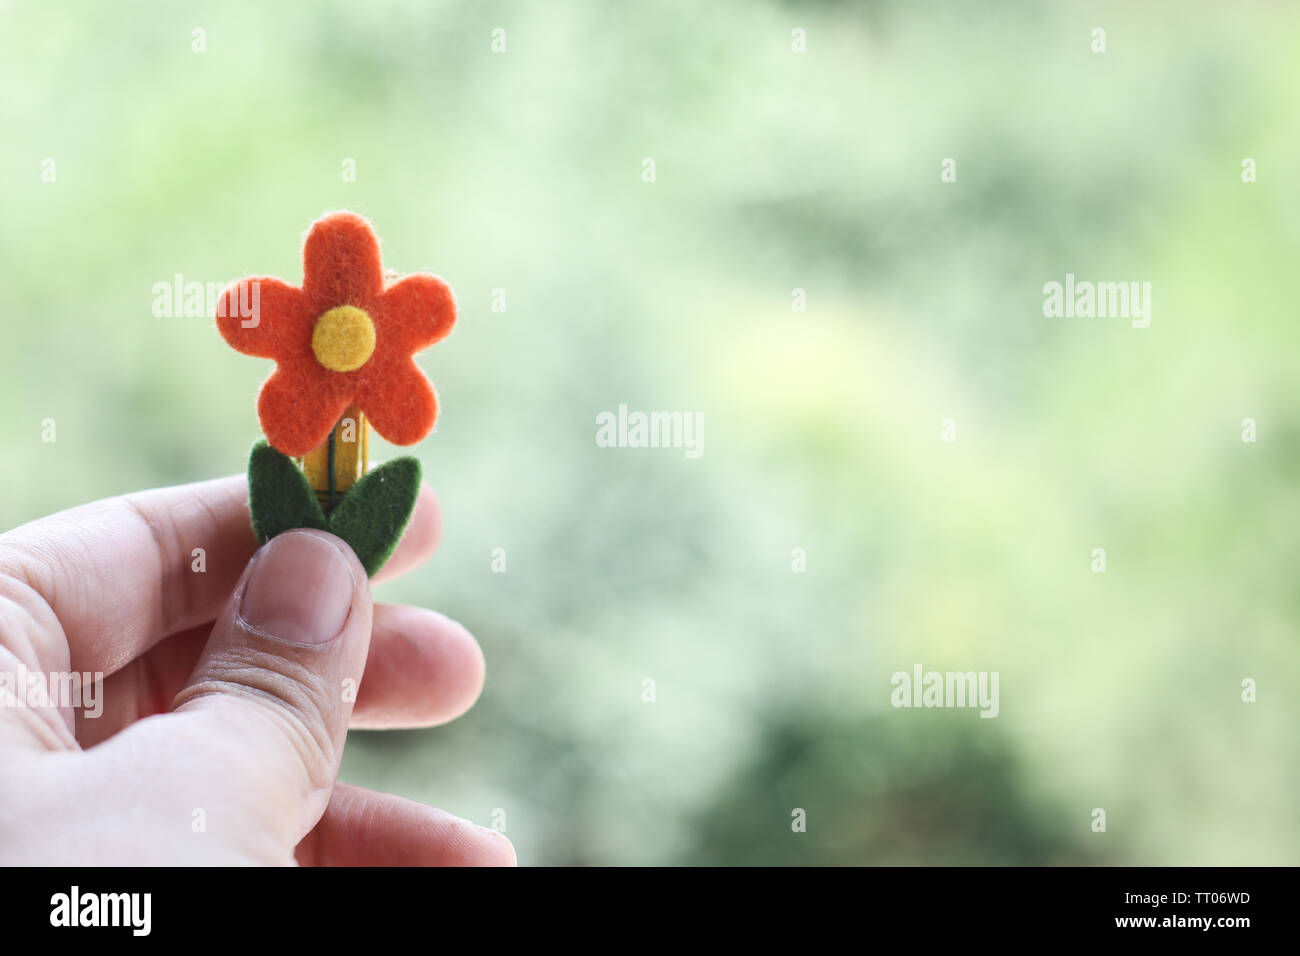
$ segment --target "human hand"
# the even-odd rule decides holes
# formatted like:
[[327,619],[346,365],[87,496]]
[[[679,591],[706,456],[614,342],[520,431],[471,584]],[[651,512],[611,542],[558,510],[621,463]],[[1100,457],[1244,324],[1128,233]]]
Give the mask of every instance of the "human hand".
[[[450,720],[470,707],[481,689],[485,664],[476,642],[460,625],[427,609],[371,603],[370,584],[352,551],[340,539],[319,531],[287,531],[258,550],[249,524],[243,476],[110,498],[44,518],[0,535],[0,862],[37,865],[274,864],[345,865],[514,864],[514,850],[504,835],[408,800],[336,782],[347,728],[425,727]],[[401,575],[427,559],[436,546],[441,524],[435,495],[426,484],[402,544],[375,580]],[[72,673],[104,674],[98,700],[78,712],[67,699]]]

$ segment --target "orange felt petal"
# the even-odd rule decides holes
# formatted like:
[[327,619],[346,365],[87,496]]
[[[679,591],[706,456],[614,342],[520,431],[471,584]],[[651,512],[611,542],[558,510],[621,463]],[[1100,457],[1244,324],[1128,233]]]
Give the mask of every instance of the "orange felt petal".
[[340,305],[352,305],[368,311],[373,308],[383,289],[383,278],[378,241],[368,222],[350,211],[327,214],[312,225],[303,250],[304,269],[303,290],[315,315]]
[[456,305],[451,289],[445,281],[435,276],[426,274],[414,274],[405,277],[384,291],[380,300],[376,317],[378,334],[390,340],[392,348],[408,355],[432,345],[446,337],[450,332],[456,319]]
[[394,445],[409,445],[418,442],[433,429],[439,405],[432,384],[409,357],[388,364],[383,370],[383,374],[368,378],[355,400],[379,434]]
[[245,354],[266,358],[278,358],[296,345],[305,333],[309,342],[313,318],[301,290],[273,277],[250,277],[234,282],[224,290],[217,301],[216,322],[219,332],[232,347]]
[[325,442],[351,399],[350,389],[341,377],[321,369],[321,374],[312,369],[308,361],[282,364],[262,386],[258,399],[259,421],[269,443],[283,454],[293,457],[304,456]]

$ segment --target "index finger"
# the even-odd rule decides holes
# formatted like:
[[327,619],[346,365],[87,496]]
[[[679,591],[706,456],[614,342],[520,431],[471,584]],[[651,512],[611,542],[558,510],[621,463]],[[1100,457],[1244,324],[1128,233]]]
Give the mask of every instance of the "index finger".
[[[250,526],[245,476],[230,477],[134,493],[90,503],[37,520],[0,535],[0,574],[9,578],[8,596],[21,606],[28,601],[46,604],[63,627],[72,670],[112,673],[167,636],[214,620],[258,545]],[[440,531],[439,509],[433,491],[425,484],[400,545],[376,581],[410,571],[434,551]]]

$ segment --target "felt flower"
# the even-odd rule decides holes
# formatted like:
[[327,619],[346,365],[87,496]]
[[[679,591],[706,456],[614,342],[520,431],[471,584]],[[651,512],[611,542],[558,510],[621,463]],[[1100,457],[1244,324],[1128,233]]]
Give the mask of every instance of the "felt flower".
[[417,273],[385,285],[377,238],[366,220],[347,211],[324,216],[312,225],[303,248],[303,281],[301,289],[274,277],[248,277],[230,285],[218,300],[216,325],[230,346],[245,354],[276,360],[276,369],[261,388],[257,405],[259,421],[270,445],[286,455],[302,458],[325,443],[347,407],[355,405],[382,437],[397,445],[410,445],[424,438],[433,427],[439,409],[434,388],[413,360],[413,354],[447,337],[455,321],[455,304],[449,285],[435,276]]

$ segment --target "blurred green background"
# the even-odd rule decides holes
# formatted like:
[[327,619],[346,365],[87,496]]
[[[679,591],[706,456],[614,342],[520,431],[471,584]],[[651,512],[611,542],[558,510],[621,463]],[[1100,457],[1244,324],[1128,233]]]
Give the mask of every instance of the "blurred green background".
[[[0,3],[2,371],[3,527],[96,497],[239,471],[257,429],[253,396],[271,364],[233,353],[206,317],[155,317],[153,284],[271,273],[300,282],[299,238],[322,211],[348,207],[373,219],[390,269],[437,271],[455,286],[462,314],[454,336],[419,357],[443,397],[438,431],[417,448],[445,508],[444,544],[431,564],[378,596],[434,606],[467,623],[487,653],[488,685],[471,713],[443,729],[351,736],[342,776],[505,827],[524,863],[1012,863],[1275,864],[1300,862],[1300,724],[1297,313],[1300,6],[1279,3],[341,3],[313,5]],[[1000,672],[1000,715],[890,708],[891,673],[925,669]],[[595,415],[618,407],[702,412],[704,454],[595,447]],[[1043,283],[1079,278],[1153,283],[1152,323],[1043,317]],[[1258,681],[1258,703],[1240,701],[1242,679]],[[957,183],[939,181],[946,157],[957,159]],[[1107,832],[1091,832],[1093,807],[1107,810]],[[1257,161],[1258,182],[1242,183],[1244,157]],[[1242,419],[1257,421],[1258,442],[1242,442]],[[942,419],[956,421],[957,442],[940,441]],[[56,419],[57,442],[40,441],[44,419]],[[1107,573],[1091,572],[1096,547],[1106,548]],[[793,809],[807,811],[807,833],[792,832]]]

